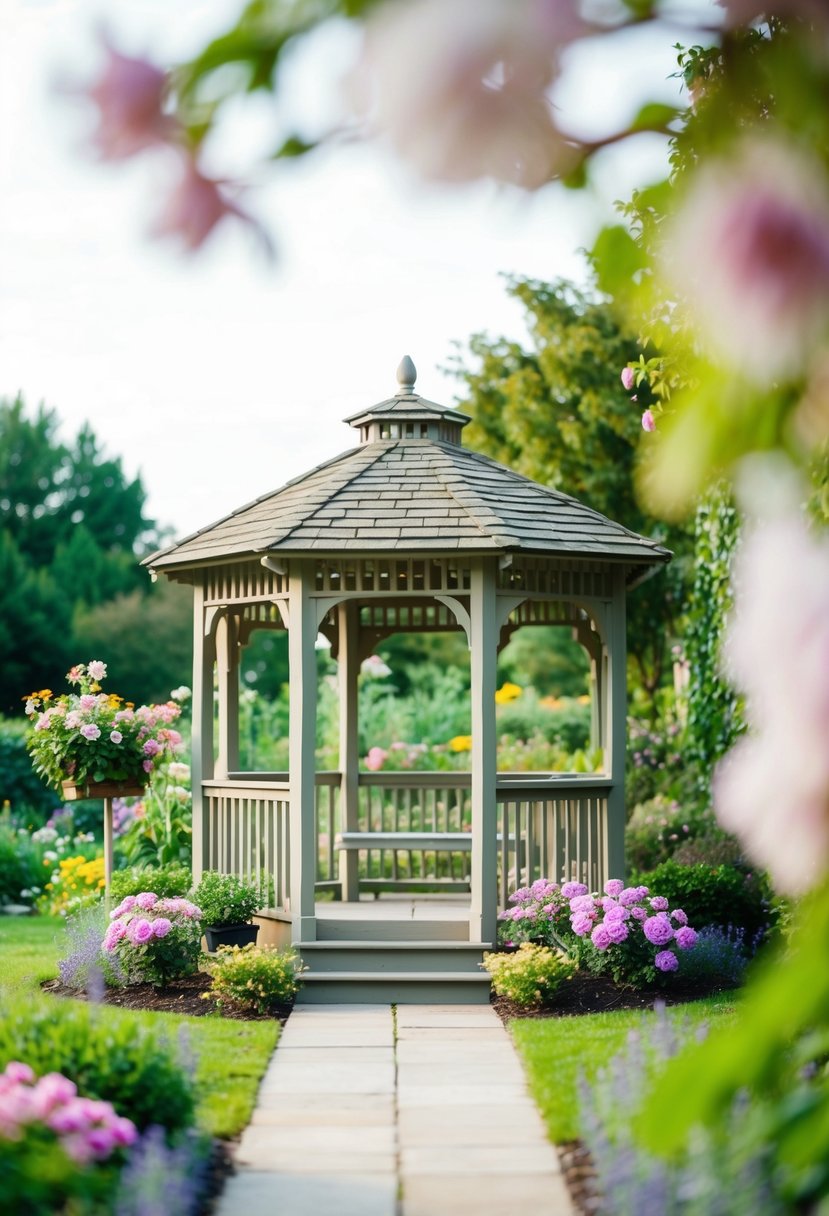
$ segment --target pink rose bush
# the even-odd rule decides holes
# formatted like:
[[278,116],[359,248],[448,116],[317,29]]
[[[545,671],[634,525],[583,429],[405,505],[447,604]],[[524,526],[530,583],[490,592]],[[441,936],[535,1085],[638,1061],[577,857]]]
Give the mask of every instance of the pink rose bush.
[[128,896],[110,913],[110,922],[103,940],[102,949],[108,962],[105,972],[128,984],[148,982],[162,986],[177,976],[196,973],[198,967],[202,940],[201,909],[186,899],[178,897],[160,898],[152,891]]
[[93,659],[89,664],[76,664],[67,675],[69,683],[78,686],[79,691],[56,697],[48,689],[29,695],[24,709],[32,724],[27,743],[36,770],[52,788],[60,790],[62,781],[71,780],[80,786],[106,781],[145,785],[152,774],[175,754],[181,743],[181,734],[173,727],[182,710],[175,702],[135,708],[117,695],[103,692],[99,682],[106,677],[106,663]]
[[693,949],[698,938],[682,908],[669,911],[668,899],[660,895],[651,896],[647,886],[627,887],[621,879],[611,879],[606,883],[602,894],[591,893],[584,884],[572,881],[559,884],[543,878],[509,896],[512,906],[500,914],[502,944],[514,945],[526,942],[541,943],[563,949],[582,966],[596,973],[608,973],[619,983],[650,984],[679,968],[679,953]]
[[111,1103],[79,1095],[75,1083],[56,1071],[38,1078],[27,1064],[13,1060],[0,1075],[0,1192],[4,1201],[4,1211],[35,1213],[64,1210],[67,1203],[74,1209],[73,1198],[84,1203],[105,1196],[115,1177],[109,1166],[122,1164],[124,1151],[136,1143],[139,1136],[134,1122],[117,1114]]

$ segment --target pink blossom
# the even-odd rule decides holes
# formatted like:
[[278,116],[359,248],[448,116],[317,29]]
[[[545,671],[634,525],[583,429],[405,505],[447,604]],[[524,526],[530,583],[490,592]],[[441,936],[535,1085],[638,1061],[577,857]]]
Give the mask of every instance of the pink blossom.
[[90,678],[96,681],[101,681],[106,677],[107,669],[105,662],[94,660],[87,665],[87,672]]
[[153,936],[153,930],[152,925],[146,918],[136,918],[130,922],[127,931],[127,936],[129,940],[136,944],[143,944],[150,940]]
[[381,769],[387,757],[387,752],[379,747],[372,747],[369,751],[365,763],[367,769],[371,771],[377,771]]
[[663,896],[655,896],[650,899],[650,904],[653,909],[658,912],[667,911],[669,906],[668,900]]
[[154,907],[158,901],[158,897],[152,892],[147,892],[138,893],[135,898],[136,906],[144,910],[148,910]]
[[584,913],[575,913],[571,919],[571,926],[574,932],[579,936],[584,936],[592,930],[593,922],[593,918]]
[[148,758],[142,761],[142,767],[145,773],[151,773],[153,768],[153,763],[151,759]]
[[656,421],[653,413],[650,409],[646,409],[642,415],[641,423],[642,427],[646,432],[651,433],[656,430]]
[[153,935],[157,938],[165,938],[172,928],[172,923],[169,919],[162,917],[157,917],[153,923]]
[[145,741],[143,745],[143,751],[146,756],[154,756],[161,752],[162,748],[160,744],[154,739],[150,738]]
[[[573,0],[415,0],[407,5],[382,5],[368,23],[364,50],[355,81],[356,101],[366,110],[372,110],[378,128],[416,169],[426,177],[457,182],[487,176],[534,189],[573,166],[573,153],[555,124],[546,92],[557,75],[559,51],[585,31]],[[411,63],[414,52],[421,69]]]
[[231,217],[239,220],[255,232],[267,253],[272,252],[269,240],[261,227],[249,213],[228,197],[223,183],[204,176],[190,157],[184,157],[179,182],[171,194],[153,229],[153,235],[161,237],[168,236],[179,238],[185,249],[192,252],[202,246],[220,222]]
[[647,911],[641,907],[633,907],[631,910],[631,915],[635,920],[643,921],[647,919]]
[[748,530],[735,563],[736,603],[725,649],[728,676],[747,697],[747,715],[752,733],[737,744],[716,771],[714,785],[715,809],[722,825],[739,836],[748,856],[769,870],[778,890],[800,896],[829,870],[829,681],[829,542],[811,535],[802,516],[790,515]]
[[116,745],[121,743],[123,739],[123,736],[120,731],[116,730],[110,731],[110,741]]
[[643,931],[648,941],[655,945],[664,945],[674,937],[674,930],[664,913],[660,913],[643,921]]
[[621,380],[624,388],[629,391],[635,386],[635,370],[627,365],[621,372]]
[[[126,57],[107,44],[105,48],[107,59],[101,78],[85,92],[99,110],[99,123],[93,137],[93,143],[103,159],[112,160],[127,158],[149,147],[160,144],[174,137],[177,128],[174,120],[162,111],[167,85],[167,76],[163,71],[145,59]],[[103,678],[95,675],[90,664],[88,670],[93,679]],[[105,669],[105,665],[96,661],[96,665]]]
[[74,665],[67,674],[66,678],[69,683],[76,684],[81,681],[83,674],[83,664],[79,665]]
[[698,935],[694,929],[689,926],[685,925],[676,930],[675,939],[677,944],[681,949],[685,950],[693,948],[696,944]]
[[687,925],[688,921],[686,913],[681,909],[676,909],[670,912],[671,919],[675,920],[679,924],[683,926]]
[[597,950],[602,951],[606,950],[612,943],[612,939],[610,935],[608,927],[603,924],[599,924],[592,930],[591,939],[593,944]]
[[604,925],[610,944],[620,944],[628,938],[629,932],[628,926],[621,920],[605,920]]
[[721,360],[738,368],[746,377],[760,384],[797,374],[807,365],[810,353],[829,329],[829,180],[822,165],[790,144],[765,138],[746,141],[739,152],[722,161],[710,160],[696,175],[687,196],[667,235],[668,271],[678,292],[687,302],[693,322],[706,343]]
[[80,727],[80,734],[89,741],[97,740],[101,734],[100,728],[95,723],[88,723]]
[[618,897],[620,905],[627,907],[628,906],[638,901],[640,897],[638,888],[624,888]]
[[605,883],[604,888],[605,894],[610,897],[619,897],[624,889],[624,882],[617,879],[611,879]]
[[95,708],[98,702],[98,699],[96,695],[91,693],[86,693],[80,696],[79,702],[81,709],[88,711]]
[[8,1080],[15,1083],[32,1084],[35,1080],[35,1074],[29,1065],[18,1061],[11,1061],[6,1066],[3,1076]]
[[579,882],[570,881],[563,884],[561,888],[561,894],[563,898],[568,900],[588,894],[588,889],[586,885]]

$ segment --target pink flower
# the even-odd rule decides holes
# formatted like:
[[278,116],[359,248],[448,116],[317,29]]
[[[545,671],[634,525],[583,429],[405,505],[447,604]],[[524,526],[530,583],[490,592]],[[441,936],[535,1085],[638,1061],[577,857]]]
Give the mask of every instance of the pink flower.
[[620,880],[614,879],[606,882],[604,886],[604,891],[607,896],[612,897],[619,897],[624,889],[624,883]]
[[153,931],[152,924],[144,918],[137,918],[130,922],[127,933],[128,938],[135,944],[143,944],[150,940],[153,936]]
[[[410,4],[381,6],[369,22],[354,91],[363,109],[372,110],[378,127],[424,177],[460,182],[487,175],[533,189],[572,166],[574,154],[555,125],[547,92],[558,72],[559,51],[585,31],[573,0],[414,0]],[[411,70],[413,49],[425,70]]]
[[578,882],[570,881],[563,884],[561,888],[561,894],[564,899],[570,900],[577,897],[585,895],[589,892],[585,884]]
[[655,916],[645,919],[643,923],[643,931],[648,941],[655,945],[664,945],[674,937],[674,930],[664,913],[660,913]]
[[657,953],[654,959],[654,963],[657,969],[663,972],[672,972],[677,970],[679,965],[677,957],[672,951],[668,950]]
[[119,1146],[128,1147],[135,1143],[138,1137],[137,1129],[134,1123],[126,1117],[117,1116],[110,1121],[110,1128],[115,1144]]
[[694,929],[689,926],[685,925],[676,930],[675,939],[678,946],[684,950],[693,948],[696,944],[698,935]]
[[624,388],[629,391],[635,386],[635,373],[633,368],[625,366],[621,373],[621,380]]
[[662,896],[655,896],[650,899],[650,904],[653,909],[658,912],[667,911],[669,906],[668,900]]
[[127,927],[123,921],[118,920],[111,923],[108,927],[103,940],[103,949],[111,953],[115,948],[118,942],[124,938],[127,934]]
[[628,926],[621,920],[605,920],[604,927],[611,944],[620,944],[628,938],[629,932]]
[[106,677],[107,669],[105,662],[94,660],[87,665],[87,672],[90,678],[96,681],[101,681]]
[[123,735],[118,730],[114,730],[110,732],[110,741],[116,745],[121,743],[123,739]]
[[377,771],[381,769],[387,757],[386,751],[379,747],[372,747],[369,751],[365,761],[367,769],[371,771]]
[[172,927],[172,923],[169,919],[162,917],[157,917],[153,923],[153,933],[156,938],[163,938],[169,933]]
[[[175,135],[177,127],[172,118],[163,113],[163,104],[167,86],[167,74],[147,60],[126,57],[107,44],[105,48],[107,61],[99,80],[86,91],[86,95],[99,109],[99,124],[93,138],[93,143],[103,159],[112,160],[127,158],[146,148],[163,143]],[[88,670],[93,679],[102,679],[93,672],[91,663]]]
[[656,430],[656,421],[653,413],[650,409],[646,409],[642,415],[641,423],[643,430],[650,433]]
[[155,756],[161,752],[162,748],[160,744],[156,740],[151,738],[146,740],[143,745],[143,751],[145,755],[150,757]]
[[82,710],[90,710],[95,708],[97,704],[97,697],[95,694],[87,693],[80,696],[79,703]]
[[676,920],[678,924],[683,926],[687,925],[688,921],[686,913],[681,909],[676,909],[670,912],[671,919]]
[[18,1061],[11,1061],[6,1066],[3,1076],[8,1080],[15,1083],[32,1084],[35,1080],[35,1074],[29,1065]]
[[184,157],[179,183],[170,196],[153,229],[153,235],[178,237],[187,251],[198,250],[222,221],[231,217],[241,221],[256,233],[267,253],[272,252],[269,240],[259,224],[235,202],[228,198],[223,188],[223,183],[204,176],[190,157]]
[[795,149],[793,143],[765,139],[746,140],[741,151],[720,162],[711,159],[696,175],[683,206],[667,233],[668,271],[678,292],[687,302],[698,331],[716,356],[759,384],[798,374],[807,365],[811,352],[829,329],[829,180],[820,162]]
[[100,728],[95,723],[88,723],[80,727],[80,734],[89,741],[97,740],[101,734]]
[[144,910],[148,910],[154,907],[158,901],[158,897],[152,892],[140,892],[135,898],[136,906]]
[[142,761],[142,767],[145,773],[152,773],[153,763],[151,759],[148,758]]
[[591,936],[591,940],[596,949],[600,951],[604,951],[613,943],[608,928],[603,924],[598,924],[592,931]]
[[769,871],[778,890],[798,896],[815,884],[829,869],[829,678],[829,542],[811,535],[802,516],[792,515],[755,527],[746,533],[735,564],[736,603],[725,649],[728,676],[747,696],[747,717],[753,732],[736,745],[718,768],[714,783],[715,810],[722,825],[738,835],[749,856]]
[[81,681],[83,674],[83,665],[74,665],[67,674],[66,678],[68,682],[75,684]]

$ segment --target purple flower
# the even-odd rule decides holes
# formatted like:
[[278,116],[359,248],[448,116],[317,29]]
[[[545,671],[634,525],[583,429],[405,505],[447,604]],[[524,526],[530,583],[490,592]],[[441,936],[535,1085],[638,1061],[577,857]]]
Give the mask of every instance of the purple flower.
[[604,891],[607,896],[614,897],[619,897],[624,889],[624,884],[621,880],[613,879],[605,883],[604,887]]
[[123,735],[118,730],[114,730],[110,732],[110,741],[116,745],[121,743],[123,739]]
[[594,910],[594,903],[593,896],[588,894],[584,894],[575,897],[570,900],[570,910],[575,913],[578,912],[592,913]]
[[647,911],[643,908],[638,906],[631,908],[631,916],[641,922],[647,918]]
[[172,923],[168,918],[160,917],[153,921],[153,933],[156,938],[163,938],[169,933],[172,927]]
[[157,755],[162,749],[160,744],[154,739],[150,738],[145,741],[143,745],[143,751],[146,756],[151,757]]
[[650,904],[653,909],[658,912],[667,911],[669,907],[669,902],[664,896],[656,896],[650,899]]
[[80,734],[86,739],[92,741],[98,739],[101,734],[100,728],[95,723],[87,723],[80,728]]
[[635,373],[633,368],[625,366],[621,373],[621,381],[626,391],[630,391],[634,387],[635,381]]
[[611,944],[620,944],[629,938],[629,932],[628,926],[621,920],[604,921],[604,927]]
[[564,899],[571,900],[577,897],[588,895],[588,889],[585,884],[578,882],[571,881],[564,884],[561,888],[561,894]]
[[669,950],[659,952],[655,957],[654,962],[657,969],[663,972],[670,972],[678,970],[678,960],[675,954]]
[[646,409],[642,415],[641,421],[642,429],[651,434],[656,428],[656,421],[653,413],[650,409]]
[[619,893],[618,897],[619,903],[623,906],[628,906],[638,901],[639,897],[639,888],[625,888]]
[[151,892],[140,892],[135,898],[135,903],[140,909],[147,910],[153,908],[158,901],[158,896]]
[[604,951],[613,943],[608,928],[603,924],[597,924],[593,930],[591,936],[591,940],[596,949],[600,951]]
[[150,940],[153,936],[153,931],[152,924],[144,918],[139,918],[132,921],[128,928],[127,934],[131,941],[137,944],[143,944]]
[[591,930],[593,923],[593,919],[588,915],[584,913],[577,913],[571,919],[571,926],[574,933],[581,937],[586,935]]
[[697,934],[695,930],[689,926],[685,925],[676,931],[675,938],[677,945],[684,950],[691,949],[696,945],[697,939]]
[[686,913],[681,909],[675,909],[670,914],[671,918],[677,921],[679,924],[684,926],[688,924],[688,919]]
[[643,931],[648,941],[655,945],[664,945],[674,937],[674,931],[667,917],[662,913],[644,920]]
[[616,922],[623,922],[629,919],[631,914],[629,910],[619,905],[615,905],[607,910],[605,914],[605,923]]

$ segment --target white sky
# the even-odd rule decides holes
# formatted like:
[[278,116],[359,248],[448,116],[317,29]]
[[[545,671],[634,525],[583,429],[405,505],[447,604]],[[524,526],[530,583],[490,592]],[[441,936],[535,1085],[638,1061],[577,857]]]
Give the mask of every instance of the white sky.
[[[307,163],[273,171],[252,190],[247,203],[273,230],[280,254],[275,265],[265,265],[245,231],[220,232],[196,259],[144,238],[162,196],[163,168],[154,154],[120,167],[96,165],[83,145],[90,114],[53,87],[58,80],[88,80],[94,75],[101,15],[122,50],[185,57],[234,17],[239,5],[226,0],[123,0],[107,5],[89,0],[0,0],[0,395],[22,391],[31,406],[42,400],[58,412],[67,438],[87,419],[110,454],[121,456],[129,474],[142,473],[150,514],[182,536],[355,444],[357,435],[339,420],[395,391],[395,365],[408,352],[418,366],[418,390],[431,399],[450,401],[457,385],[440,372],[454,343],[477,331],[522,336],[520,309],[506,298],[499,272],[584,278],[579,248],[588,244],[613,202],[661,171],[660,143],[643,136],[635,149],[606,153],[591,194],[549,189],[532,198],[486,186],[453,191],[424,186],[379,148],[331,148]],[[633,112],[648,81],[668,100],[679,97],[678,82],[664,80],[674,68],[673,37],[584,52],[557,100],[565,116],[580,115],[586,131],[610,130]],[[291,73],[290,105],[310,120],[326,113],[351,42],[335,30],[321,38]],[[245,171],[278,128],[270,104],[254,102],[211,148],[214,172]]]

